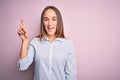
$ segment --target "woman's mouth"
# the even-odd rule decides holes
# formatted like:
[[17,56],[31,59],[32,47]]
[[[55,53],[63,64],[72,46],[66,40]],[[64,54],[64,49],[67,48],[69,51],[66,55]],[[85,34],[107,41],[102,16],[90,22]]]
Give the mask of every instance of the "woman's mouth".
[[49,31],[53,30],[54,28],[54,26],[49,26],[47,27]]

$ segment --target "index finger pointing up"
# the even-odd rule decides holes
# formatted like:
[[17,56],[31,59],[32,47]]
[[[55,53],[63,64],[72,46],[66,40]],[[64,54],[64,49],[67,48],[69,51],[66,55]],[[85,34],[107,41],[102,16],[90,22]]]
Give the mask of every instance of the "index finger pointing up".
[[23,20],[21,20],[21,25],[19,26],[23,29],[25,29],[25,27],[26,29],[25,24]]
[[23,26],[25,26],[25,24],[23,20],[21,20],[22,27]]

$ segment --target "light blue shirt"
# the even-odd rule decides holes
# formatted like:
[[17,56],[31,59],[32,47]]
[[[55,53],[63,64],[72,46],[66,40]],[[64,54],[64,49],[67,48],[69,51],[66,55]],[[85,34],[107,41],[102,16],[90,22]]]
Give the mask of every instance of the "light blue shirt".
[[23,59],[19,59],[18,63],[19,69],[20,70],[24,70],[28,69],[28,68],[34,60],[35,62],[35,67],[34,80],[77,80],[76,59],[74,51],[74,47],[73,46],[72,41],[62,38],[56,38],[56,40],[52,43],[50,42],[48,38],[43,38],[41,42],[39,38],[33,38],[29,45],[28,50],[28,55]]

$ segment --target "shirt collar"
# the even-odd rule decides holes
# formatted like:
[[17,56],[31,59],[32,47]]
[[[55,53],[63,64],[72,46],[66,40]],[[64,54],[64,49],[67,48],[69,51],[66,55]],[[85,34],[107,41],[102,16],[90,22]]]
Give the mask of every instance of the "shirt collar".
[[[48,37],[44,36],[42,39],[42,41],[50,41]],[[63,38],[56,38],[55,41],[57,41],[62,42],[63,40]]]

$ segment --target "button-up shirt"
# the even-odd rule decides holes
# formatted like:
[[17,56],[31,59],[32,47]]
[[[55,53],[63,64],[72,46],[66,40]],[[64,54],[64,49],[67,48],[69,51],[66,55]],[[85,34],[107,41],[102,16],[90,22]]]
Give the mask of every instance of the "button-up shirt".
[[26,57],[22,59],[19,59],[18,63],[19,69],[20,70],[24,70],[28,69],[28,68],[34,60],[35,63],[34,80],[77,80],[76,59],[73,45],[71,40],[69,40],[62,38],[56,38],[56,40],[55,41],[51,43],[49,39],[48,38],[44,38],[41,40],[38,38],[33,38],[31,42],[29,44],[28,49],[28,53]]

